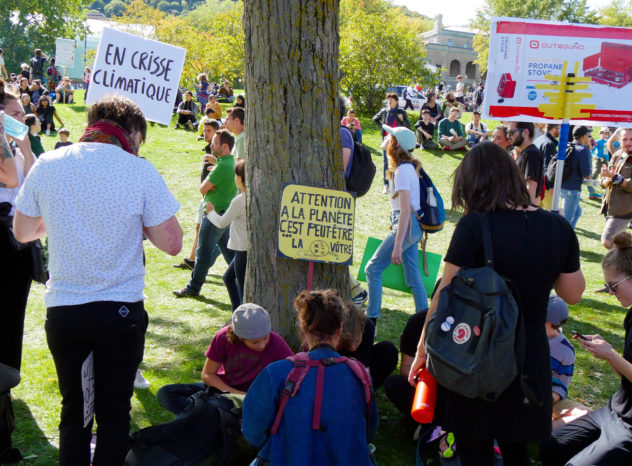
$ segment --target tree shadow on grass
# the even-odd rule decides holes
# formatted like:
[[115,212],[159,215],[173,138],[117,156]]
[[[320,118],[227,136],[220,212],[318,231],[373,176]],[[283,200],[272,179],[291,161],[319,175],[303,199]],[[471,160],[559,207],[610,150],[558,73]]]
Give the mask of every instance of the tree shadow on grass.
[[587,238],[596,240],[600,241],[601,239],[601,235],[597,233],[577,227],[575,229],[576,234],[583,236]]
[[580,250],[580,256],[583,260],[591,262],[600,263],[602,260],[604,256],[603,254],[596,253],[592,251],[582,250]]
[[16,422],[16,430],[19,435],[13,435],[14,440],[14,446],[20,449],[24,458],[35,454],[36,458],[26,461],[30,464],[46,465],[57,464],[58,450],[55,446],[51,445],[46,435],[40,428],[26,403],[19,399],[14,399],[13,404]]
[[76,104],[56,104],[59,105],[63,105],[67,107],[69,109],[77,113],[85,114],[87,110],[87,106],[84,104],[80,104],[74,103]]

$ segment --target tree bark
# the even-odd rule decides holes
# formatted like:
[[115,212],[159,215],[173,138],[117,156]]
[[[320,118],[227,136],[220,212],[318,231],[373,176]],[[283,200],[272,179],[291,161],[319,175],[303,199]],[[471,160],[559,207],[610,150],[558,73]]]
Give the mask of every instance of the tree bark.
[[[293,300],[300,291],[307,288],[308,262],[276,257],[278,220],[283,182],[344,190],[344,181],[339,128],[338,92],[339,0],[244,0],[246,110],[248,259],[244,301],[261,304],[271,315],[273,328],[291,343],[297,343],[297,331]],[[313,288],[338,288],[346,299],[348,292],[348,266],[314,263]]]

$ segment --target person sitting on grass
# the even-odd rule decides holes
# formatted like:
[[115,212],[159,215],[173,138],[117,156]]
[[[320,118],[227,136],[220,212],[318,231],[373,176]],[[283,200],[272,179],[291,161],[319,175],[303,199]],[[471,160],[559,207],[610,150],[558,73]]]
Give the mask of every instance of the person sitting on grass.
[[24,93],[22,94],[21,94],[20,98],[22,105],[25,114],[37,114],[37,108],[35,104],[33,104],[29,94],[25,93]]
[[68,140],[70,133],[70,132],[67,128],[63,127],[58,131],[59,139],[60,139],[55,145],[55,149],[62,147],[63,147],[74,144],[72,142]]
[[568,321],[568,306],[564,301],[555,295],[550,295],[547,311],[546,331],[550,349],[552,374],[553,420],[553,429],[560,427],[589,412],[588,408],[567,398],[570,383],[574,372],[575,354],[574,348],[562,332],[561,326]]
[[[207,104],[206,108],[205,109],[205,115],[201,118],[199,123],[198,126],[198,135],[197,140],[204,140],[205,138],[203,133],[204,131],[204,126],[206,121],[211,120],[215,120],[215,119],[212,115],[214,114],[214,110]],[[218,128],[219,130],[219,125]]]
[[73,103],[74,99],[74,93],[75,91],[68,76],[64,76],[63,80],[60,83],[55,90],[56,92],[56,102],[69,104]]
[[197,120],[196,113],[197,115],[197,104],[193,100],[193,96],[192,92],[187,90],[184,95],[184,99],[179,105],[177,110],[178,116],[178,120],[175,126],[175,129],[179,129],[184,124],[189,130],[194,130],[194,126]]
[[50,97],[45,95],[40,98],[37,108],[37,116],[41,123],[46,135],[50,135],[51,131],[55,131],[54,119],[57,119],[61,127],[65,126],[61,119],[56,111],[56,108],[51,104]]
[[632,309],[632,279],[632,236],[625,230],[613,236],[613,247],[602,260],[602,268],[606,287],[609,293],[617,297],[622,306],[628,308],[623,323],[625,333],[622,355],[599,334],[574,337],[581,346],[596,358],[605,361],[621,380],[620,387],[610,399],[607,405],[578,418],[554,431],[551,438],[541,443],[540,452],[542,462],[546,465],[563,465],[622,466],[631,464],[632,454]]
[[349,302],[344,307],[342,333],[336,349],[341,356],[352,357],[361,362],[370,372],[374,389],[379,388],[393,371],[397,365],[397,348],[389,341],[381,341],[374,344],[376,326],[372,320],[366,318],[364,311],[359,307]]
[[486,124],[481,121],[481,113],[476,110],[473,113],[473,120],[466,125],[466,131],[467,135],[468,143],[472,146],[481,142],[488,140],[490,132]]
[[[368,444],[375,436],[378,421],[375,397],[372,395],[367,407],[365,385],[348,364],[343,362],[319,366],[317,369],[308,371],[296,395],[288,398],[281,418],[276,422],[279,399],[293,365],[292,361],[285,360],[272,363],[259,374],[248,390],[243,407],[242,431],[248,443],[260,449],[258,457],[251,465],[299,465],[303,466],[340,465],[368,466],[372,464]],[[339,356],[336,350],[342,331],[343,301],[335,289],[311,291],[302,291],[294,301],[300,328],[305,343],[311,350],[306,354],[310,360],[330,360]],[[322,401],[320,407],[316,400]]]
[[281,360],[294,354],[282,337],[271,330],[270,316],[266,310],[254,303],[246,303],[239,306],[233,313],[229,324],[218,331],[213,338],[205,354],[207,358],[203,367],[201,383],[178,384],[166,385],[159,389],[156,396],[161,406],[177,415],[185,409],[191,395],[209,387],[216,393],[226,392],[239,395],[245,395],[255,378],[270,363]]
[[430,111],[424,108],[421,112],[421,117],[415,124],[418,145],[419,144],[426,150],[438,149],[439,145],[434,140],[435,126],[432,122],[430,116]]
[[24,116],[24,121],[25,125],[29,127],[28,135],[31,146],[32,152],[38,157],[45,152],[44,148],[43,148],[39,134],[41,130],[41,124],[36,115],[32,114],[28,114]]
[[458,120],[459,112],[458,108],[454,107],[450,109],[448,118],[444,118],[439,124],[438,144],[442,146],[444,150],[452,150],[467,148],[467,141],[463,136],[463,130],[460,121]]
[[347,127],[351,131],[354,142],[362,143],[362,129],[361,124],[359,120],[356,116],[355,110],[349,109],[346,116],[341,120],[341,125]]

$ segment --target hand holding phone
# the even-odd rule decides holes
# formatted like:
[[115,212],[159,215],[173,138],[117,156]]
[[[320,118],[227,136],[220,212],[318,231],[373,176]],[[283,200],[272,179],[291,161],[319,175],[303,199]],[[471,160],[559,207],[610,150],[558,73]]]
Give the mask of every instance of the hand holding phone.
[[573,337],[576,338],[580,338],[586,341],[591,341],[591,340],[577,331],[573,330],[572,333]]

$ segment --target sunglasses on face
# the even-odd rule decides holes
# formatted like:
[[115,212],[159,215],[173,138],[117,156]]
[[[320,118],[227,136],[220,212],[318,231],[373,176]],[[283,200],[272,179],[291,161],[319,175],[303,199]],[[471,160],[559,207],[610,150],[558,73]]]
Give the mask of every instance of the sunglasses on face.
[[618,286],[627,280],[631,278],[632,278],[632,275],[631,275],[629,276],[628,276],[618,282],[614,284],[604,283],[605,289],[606,287],[609,292],[615,293]]

